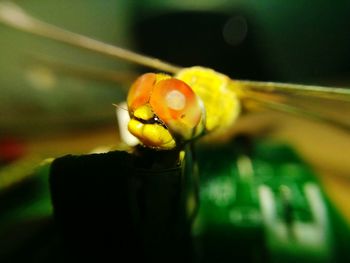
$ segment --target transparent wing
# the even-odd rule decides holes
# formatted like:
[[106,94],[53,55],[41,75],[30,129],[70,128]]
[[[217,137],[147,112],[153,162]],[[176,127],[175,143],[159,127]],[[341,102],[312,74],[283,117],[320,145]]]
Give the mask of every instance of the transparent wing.
[[124,87],[128,87],[138,76],[137,72],[130,70],[112,70],[96,68],[97,67],[86,66],[69,63],[59,60],[59,59],[41,55],[37,54],[34,54],[30,56],[29,55],[27,60],[24,64],[25,67],[33,67],[34,65],[38,65],[49,68],[49,69],[58,74],[72,76],[76,78],[89,79],[95,81],[105,82],[109,84],[114,83],[120,84]]
[[[28,26],[32,25],[31,18],[14,4],[0,1],[0,32],[1,36],[0,63],[0,113],[0,129],[3,134],[12,136],[21,135],[58,134],[63,131],[82,129],[93,126],[113,124],[115,119],[112,103],[116,103],[125,99],[126,91],[133,78],[133,68],[125,63],[121,63],[96,55],[92,52],[86,52],[52,41],[41,39],[32,34],[24,34],[11,29],[15,27],[5,22],[9,20],[23,23]],[[102,35],[112,35],[113,29],[100,29]],[[91,25],[82,23],[82,28],[88,28],[89,33]],[[77,21],[85,21],[87,19],[73,18]],[[109,17],[114,17],[114,13],[109,13]],[[11,27],[9,31],[3,24]],[[102,72],[99,68],[105,68]]]
[[251,81],[239,80],[235,81],[237,86],[241,88],[243,92],[248,91],[252,91],[259,92],[280,94],[285,95],[289,95],[312,98],[322,98],[332,100],[336,100],[350,102],[350,89],[344,88],[327,87],[321,86],[317,86],[297,84],[282,83],[272,82],[267,82]]
[[[78,60],[79,63],[69,64],[56,58],[46,57],[41,54],[51,53],[46,50],[53,43],[44,42],[44,44],[31,49],[26,38],[17,37],[6,40],[7,31],[2,32],[7,43],[6,47],[11,56],[2,57],[4,61],[12,61],[16,60],[17,64],[10,69],[0,75],[1,79],[3,96],[0,102],[0,111],[7,113],[0,116],[0,128],[11,133],[31,133],[48,131],[49,126],[51,130],[55,129],[61,130],[68,126],[73,127],[83,126],[87,124],[112,122],[114,117],[110,112],[111,104],[122,100],[125,96],[125,92],[120,92],[115,87],[128,87],[131,74],[120,69],[110,70],[100,70],[101,66],[109,63],[101,62],[93,68],[85,66],[87,61],[93,65],[97,59],[88,59],[86,53],[77,55],[83,49],[114,58],[118,58],[123,62],[128,61],[134,64],[145,65],[159,70],[174,72],[179,68],[156,59],[143,56],[130,51],[71,32],[38,20],[13,3],[1,1],[0,6],[0,23],[12,28],[29,33],[28,38],[33,34],[78,48],[75,59],[71,56],[70,60]],[[61,50],[57,55],[67,59],[66,53],[70,53],[75,51],[54,46],[52,49]],[[21,49],[12,50],[11,46],[20,45],[20,41],[24,42]],[[105,87],[108,85],[115,88],[101,90],[101,86]],[[18,55],[18,50],[25,54]],[[9,68],[4,62],[2,66]],[[0,52],[6,54],[6,50]],[[15,108],[12,103],[16,102]]]
[[20,30],[41,36],[74,46],[89,50],[108,56],[124,60],[133,63],[172,73],[176,73],[181,68],[174,65],[159,60],[155,58],[148,57],[122,48],[99,41],[93,39],[82,35],[65,30],[36,19],[28,14],[21,8],[9,2],[0,3],[0,21],[5,24]]
[[327,123],[332,125],[345,131],[350,132],[350,118],[348,117],[350,112],[350,89],[303,85],[268,82],[245,81],[236,80],[231,82],[234,88],[239,89],[242,98],[248,108],[252,109],[255,105],[275,111],[286,113],[297,116]]

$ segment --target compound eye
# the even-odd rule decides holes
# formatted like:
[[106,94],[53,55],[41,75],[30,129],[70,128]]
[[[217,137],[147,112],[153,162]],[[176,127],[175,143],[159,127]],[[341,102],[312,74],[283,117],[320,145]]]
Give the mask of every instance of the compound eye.
[[174,78],[159,81],[154,88],[150,100],[152,108],[158,117],[168,126],[170,130],[180,133],[180,135],[189,134],[199,124],[202,114],[202,108],[196,95],[188,85],[182,81]]
[[142,75],[132,84],[132,85],[128,93],[127,102],[128,107],[131,112],[135,111],[137,108],[149,102],[152,91],[153,88],[156,81],[156,74],[154,73],[147,73]]

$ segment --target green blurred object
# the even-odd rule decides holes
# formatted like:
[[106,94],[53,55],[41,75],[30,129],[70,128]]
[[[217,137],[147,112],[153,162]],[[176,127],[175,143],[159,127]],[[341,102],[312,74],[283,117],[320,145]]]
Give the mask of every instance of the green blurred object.
[[346,262],[348,258],[343,238],[349,241],[350,235],[349,228],[344,222],[340,223],[338,214],[329,202],[310,168],[305,164],[291,148],[285,145],[265,142],[259,142],[251,146],[251,153],[247,154],[235,144],[217,149],[202,149],[199,153],[199,163],[201,179],[200,208],[192,230],[198,253],[203,262],[230,262],[234,259],[250,262]]
[[[1,188],[0,194],[0,262],[23,262],[24,260],[28,262],[60,262],[60,250],[57,231],[53,224],[52,212],[53,212],[50,195],[48,177],[50,167],[49,162],[30,172],[35,174],[26,178],[7,188]],[[5,167],[1,167],[2,172]],[[20,173],[21,167],[18,167]]]

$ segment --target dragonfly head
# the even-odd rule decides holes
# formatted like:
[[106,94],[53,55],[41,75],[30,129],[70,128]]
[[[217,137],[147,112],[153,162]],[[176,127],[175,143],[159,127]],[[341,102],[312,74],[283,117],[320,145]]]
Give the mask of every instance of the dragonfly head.
[[182,81],[163,74],[147,73],[138,78],[131,87],[127,100],[129,113],[131,118],[128,127],[129,131],[141,141],[145,146],[157,149],[166,150],[172,149],[178,147],[196,137],[204,131],[204,108],[200,100],[189,86]]

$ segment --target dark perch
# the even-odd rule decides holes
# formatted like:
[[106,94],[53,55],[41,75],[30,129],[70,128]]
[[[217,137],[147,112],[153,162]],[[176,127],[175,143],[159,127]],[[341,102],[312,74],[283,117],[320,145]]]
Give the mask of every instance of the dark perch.
[[74,259],[105,260],[112,261],[137,260],[157,262],[183,262],[187,255],[189,236],[189,224],[186,218],[184,205],[185,197],[183,169],[183,163],[178,164],[178,152],[158,152],[141,149],[136,155],[118,151],[101,154],[74,156],[69,155],[55,160],[52,165],[50,175],[51,192],[55,219],[61,232],[66,250],[66,257]]

